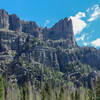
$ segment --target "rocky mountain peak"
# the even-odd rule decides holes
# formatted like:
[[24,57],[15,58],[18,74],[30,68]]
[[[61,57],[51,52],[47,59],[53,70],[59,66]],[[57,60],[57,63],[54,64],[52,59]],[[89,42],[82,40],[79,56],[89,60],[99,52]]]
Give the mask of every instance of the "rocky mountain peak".
[[[15,31],[20,34],[23,33],[21,32],[26,33],[32,35],[40,40],[47,41],[45,40],[50,40],[55,44],[59,46],[61,44],[62,44],[61,47],[66,48],[71,47],[69,46],[74,47],[76,46],[76,43],[74,37],[73,29],[72,20],[67,18],[67,17],[63,19],[62,19],[56,23],[53,27],[49,28],[42,28],[37,25],[34,21],[28,21],[20,20],[20,19],[16,14],[12,14],[10,15],[4,10],[0,10],[0,28],[4,28],[2,29],[7,28],[5,29]],[[58,42],[59,40],[59,44]],[[51,42],[50,43],[51,45]]]
[[20,33],[21,29],[21,22],[19,18],[16,14],[11,14],[13,15],[9,15],[9,25],[10,23],[9,29],[15,31],[19,31]]
[[59,47],[65,48],[72,47],[76,47],[77,45],[76,41],[75,41],[73,29],[72,20],[67,18],[67,17],[63,19],[62,19],[56,23],[53,27],[49,28],[44,28],[42,32],[43,34],[43,39],[46,40],[50,40],[50,44],[55,46],[56,47],[61,46]]
[[0,9],[0,14],[6,14],[4,13],[8,14],[4,9]]
[[3,28],[8,29],[9,25],[9,18],[8,14],[4,9],[0,9],[0,28]]
[[22,32],[29,33],[35,36],[35,37],[39,37],[40,29],[40,28],[35,22],[31,21],[22,21]]
[[52,30],[57,33],[67,34],[65,33],[69,34],[67,33],[73,34],[73,30],[71,18],[70,20],[67,18],[63,19],[62,19],[52,27]]

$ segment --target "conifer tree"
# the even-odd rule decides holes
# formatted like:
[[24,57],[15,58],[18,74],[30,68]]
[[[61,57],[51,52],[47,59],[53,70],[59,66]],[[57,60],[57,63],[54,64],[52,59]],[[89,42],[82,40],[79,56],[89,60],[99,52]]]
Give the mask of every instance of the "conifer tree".
[[46,100],[46,93],[45,89],[43,89],[41,95],[42,93],[42,100]]
[[80,100],[80,95],[76,89],[75,94],[75,100]]
[[4,86],[2,76],[0,74],[0,100],[4,100]]
[[45,89],[47,94],[48,100],[52,100],[52,91],[50,86],[49,83],[46,83]]
[[44,88],[42,92],[42,100],[52,100],[52,91],[50,85],[47,83],[46,83]]
[[64,88],[62,86],[60,92],[59,96],[59,100],[64,100]]
[[96,86],[96,100],[100,100],[100,78],[99,76]]

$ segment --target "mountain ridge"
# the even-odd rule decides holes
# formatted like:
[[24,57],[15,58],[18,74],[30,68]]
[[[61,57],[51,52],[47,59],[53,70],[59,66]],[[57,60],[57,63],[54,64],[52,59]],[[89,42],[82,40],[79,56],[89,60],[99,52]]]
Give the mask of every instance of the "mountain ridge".
[[[71,19],[69,20],[68,18],[62,19],[55,24],[55,25],[50,28],[42,28],[38,26],[35,22],[30,21],[26,21],[20,20],[20,18],[16,16],[16,14],[9,15],[5,10],[0,10],[0,60],[1,72],[5,77],[6,72],[6,68],[2,66],[6,66],[10,76],[14,75],[16,80],[18,81],[18,84],[22,84],[26,81],[29,80],[33,82],[34,82],[33,77],[34,73],[32,71],[35,67],[34,66],[41,68],[42,65],[43,69],[46,67],[52,68],[64,74],[63,78],[68,79],[69,75],[70,76],[76,77],[73,83],[77,84],[79,83],[80,84],[83,80],[89,84],[89,87],[92,87],[90,83],[90,79],[95,78],[97,73],[94,72],[100,69],[100,62],[99,64],[100,56],[100,51],[95,48],[91,47],[79,47],[76,42],[74,36],[72,21]],[[94,76],[92,77],[88,76],[92,73],[95,73]],[[38,77],[42,78],[40,76],[36,77],[36,78],[39,82]],[[77,78],[78,73],[81,76]],[[90,77],[89,80],[86,78]],[[28,78],[28,73],[30,76]],[[21,75],[23,76],[19,77],[17,77]],[[24,80],[22,82],[22,79],[26,79]],[[30,70],[29,74],[28,72]],[[84,75],[87,74],[87,76]],[[95,57],[95,62],[94,60]]]

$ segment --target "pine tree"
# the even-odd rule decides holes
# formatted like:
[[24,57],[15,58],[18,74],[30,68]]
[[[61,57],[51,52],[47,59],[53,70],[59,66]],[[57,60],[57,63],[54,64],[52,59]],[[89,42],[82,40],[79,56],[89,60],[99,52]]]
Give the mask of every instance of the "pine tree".
[[62,86],[60,92],[59,96],[59,100],[64,100],[64,88]]
[[0,74],[0,100],[4,100],[4,86],[2,76]]
[[28,84],[26,83],[24,83],[22,88],[21,89],[21,100],[29,100],[29,93]]
[[42,100],[52,100],[52,91],[50,85],[47,83],[46,83],[44,88],[42,92]]
[[45,89],[43,89],[41,95],[42,93],[42,100],[46,100],[46,93]]
[[88,93],[89,100],[95,100],[93,99],[94,95],[93,97],[93,91],[91,90],[89,90]]
[[46,83],[45,89],[48,97],[48,100],[52,100],[52,91],[50,86],[49,83]]
[[80,100],[80,95],[76,89],[75,94],[75,100]]
[[99,77],[96,85],[96,100],[100,100],[100,79]]
[[74,93],[72,91],[71,96],[71,100],[74,100]]

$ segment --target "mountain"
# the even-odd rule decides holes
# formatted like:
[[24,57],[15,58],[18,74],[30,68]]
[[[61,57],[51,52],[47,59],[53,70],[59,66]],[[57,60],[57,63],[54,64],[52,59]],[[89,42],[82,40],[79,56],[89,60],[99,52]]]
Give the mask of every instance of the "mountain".
[[[35,38],[41,42],[42,44],[43,42],[43,46],[41,46],[41,47],[37,45],[34,52],[38,49],[39,53],[39,55],[34,55],[35,59],[34,57],[35,60],[36,56],[44,55],[46,56],[47,54],[49,60],[51,59],[52,61],[42,62],[43,63],[51,63],[47,65],[53,66],[52,65],[53,61],[54,57],[57,63],[57,55],[54,49],[53,51],[52,49],[59,47],[66,49],[67,48],[77,47],[77,44],[74,38],[74,36],[72,26],[72,22],[70,18],[70,20],[66,18],[61,20],[57,23],[51,28],[50,29],[46,28],[42,28],[38,26],[35,22],[26,22],[19,19],[15,14],[11,15],[7,15],[9,14],[4,10],[0,10],[1,17],[0,20],[1,24],[0,35],[2,42],[3,47],[5,50],[9,50],[7,52],[10,50],[17,50],[18,48],[18,43],[17,45],[18,39],[21,45],[25,44],[26,38],[27,38],[29,34],[31,38]],[[41,54],[41,50],[42,48],[44,53]],[[47,48],[48,44],[50,48]],[[45,60],[45,57],[42,58]],[[33,50],[35,49],[33,48],[32,48]],[[37,57],[38,59],[40,58],[38,57]],[[58,66],[60,65],[58,64],[57,64]],[[33,40],[32,42],[34,42]]]
[[91,82],[92,79],[94,84],[95,84],[97,75],[100,69],[100,62],[99,64],[100,58],[100,51],[93,47],[79,47],[76,42],[74,36],[72,21],[72,20],[67,18],[63,19],[62,19],[53,26],[50,28],[44,27],[46,28],[40,27],[33,21],[28,21],[20,20],[20,18],[15,14],[9,15],[5,10],[1,9],[0,12],[0,72],[4,78],[6,78],[7,82],[11,84],[16,84],[19,86],[23,86],[24,82],[28,82],[32,85],[29,86],[34,86],[38,88],[42,85],[41,80],[43,83],[48,82],[46,81],[50,82],[52,87],[57,87],[60,85],[70,82],[74,83],[74,85],[78,87],[82,86],[91,88],[94,86]]

